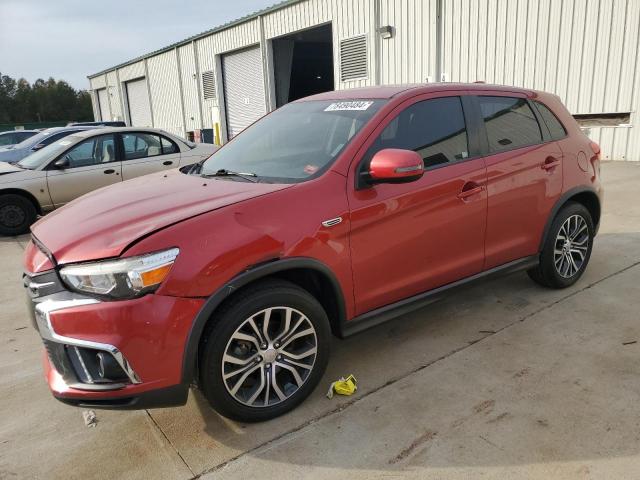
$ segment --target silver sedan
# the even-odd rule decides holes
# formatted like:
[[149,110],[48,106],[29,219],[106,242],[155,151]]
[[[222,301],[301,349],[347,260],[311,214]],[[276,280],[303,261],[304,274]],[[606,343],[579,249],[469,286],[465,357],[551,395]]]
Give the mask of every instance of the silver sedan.
[[0,163],[0,235],[15,235],[27,232],[37,216],[60,207],[72,200],[90,191],[139,176],[168,169],[189,165],[209,157],[216,149],[215,145],[191,143],[161,130],[130,127],[132,128],[104,128],[81,131],[65,137],[33,153],[16,164]]

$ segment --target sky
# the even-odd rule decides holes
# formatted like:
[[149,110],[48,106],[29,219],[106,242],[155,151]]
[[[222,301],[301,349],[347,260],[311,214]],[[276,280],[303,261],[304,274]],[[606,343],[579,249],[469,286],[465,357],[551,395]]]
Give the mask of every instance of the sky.
[[189,37],[279,2],[279,0],[127,0],[0,0],[0,74],[18,78],[23,77],[32,82],[39,78],[65,80],[77,89],[89,88],[86,76]]

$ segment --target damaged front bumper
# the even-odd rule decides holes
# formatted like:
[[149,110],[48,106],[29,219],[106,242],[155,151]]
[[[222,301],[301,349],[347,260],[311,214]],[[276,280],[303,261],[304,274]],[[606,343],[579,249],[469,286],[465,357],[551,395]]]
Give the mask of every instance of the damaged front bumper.
[[72,405],[99,408],[148,408],[185,404],[190,383],[182,378],[184,348],[193,320],[203,303],[201,299],[180,298],[150,294],[131,300],[107,301],[71,292],[65,288],[55,270],[36,274],[25,274],[24,281],[32,323],[41,335],[46,351],[44,361],[45,373],[50,388],[55,398]]

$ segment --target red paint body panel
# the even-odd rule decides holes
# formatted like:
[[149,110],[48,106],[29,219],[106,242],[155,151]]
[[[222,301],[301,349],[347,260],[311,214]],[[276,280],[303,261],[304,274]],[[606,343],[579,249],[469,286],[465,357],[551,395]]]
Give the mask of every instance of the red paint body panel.
[[[175,171],[146,176],[93,192],[48,215],[32,227],[35,236],[60,265],[119,256],[130,257],[174,247],[181,250],[167,278],[155,293],[133,300],[104,302],[52,312],[52,326],[58,334],[117,346],[143,381],[111,392],[88,392],[69,388],[45,358],[48,382],[58,397],[104,399],[134,395],[180,383],[185,347],[194,319],[206,300],[236,276],[263,262],[296,257],[311,258],[324,264],[333,274],[343,294],[346,321],[361,314],[514,260],[537,253],[550,215],[564,194],[580,186],[602,195],[598,157],[567,110],[554,95],[509,87],[459,84],[434,84],[430,85],[381,87],[325,93],[299,101],[360,98],[389,99],[354,137],[329,169],[316,179],[294,185],[255,183],[188,176]],[[418,101],[445,96],[483,94],[520,96],[544,102],[566,126],[567,138],[493,155],[478,156],[424,171],[422,178],[407,184],[378,184],[362,189],[355,188],[359,162],[378,134],[401,110]],[[25,269],[32,274],[49,270],[53,264],[32,242],[25,252]],[[541,168],[550,158],[560,162],[552,168]],[[327,228],[322,222],[340,217],[341,221]],[[587,158],[586,169],[579,166],[581,154]]]
[[[184,348],[193,319],[204,303],[203,299],[187,299],[151,294],[138,299],[102,303],[71,308],[52,312],[51,323],[57,334],[77,339],[115,345],[125,356],[142,381],[141,384],[128,386],[123,390],[108,393],[112,396],[134,395],[145,391],[174,385],[180,383]],[[90,393],[80,390],[79,394],[91,397]],[[98,397],[106,392],[94,392]]]
[[140,177],[92,192],[52,212],[32,227],[33,235],[42,241],[60,264],[78,262],[118,256],[131,243],[148,234],[177,222],[254,197],[285,189],[290,185],[258,184],[238,182],[219,182],[183,174],[176,169]]
[[33,241],[29,241],[25,249],[24,260],[24,268],[26,272],[33,273],[37,273],[44,272],[53,268],[54,266],[50,260],[36,245]]

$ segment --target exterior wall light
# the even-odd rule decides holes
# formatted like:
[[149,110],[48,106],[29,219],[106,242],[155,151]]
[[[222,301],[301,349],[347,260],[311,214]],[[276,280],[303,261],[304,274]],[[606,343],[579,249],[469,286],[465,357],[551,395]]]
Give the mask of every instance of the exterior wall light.
[[395,32],[395,28],[391,26],[383,26],[377,29],[379,34],[382,39],[389,39],[393,37]]

